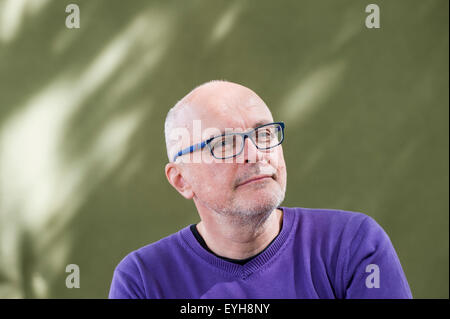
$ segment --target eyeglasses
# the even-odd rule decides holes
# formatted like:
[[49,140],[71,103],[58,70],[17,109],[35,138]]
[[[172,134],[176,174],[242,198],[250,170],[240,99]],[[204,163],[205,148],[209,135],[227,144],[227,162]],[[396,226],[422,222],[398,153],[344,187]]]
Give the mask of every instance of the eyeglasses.
[[241,154],[244,148],[246,138],[249,138],[258,149],[265,150],[273,148],[281,144],[284,139],[284,132],[285,124],[282,122],[274,122],[259,126],[248,132],[244,133],[228,133],[221,135],[212,137],[206,140],[186,148],[178,152],[174,157],[173,162],[180,156],[202,149],[203,149],[207,144],[213,157],[217,159],[226,159],[235,157]]

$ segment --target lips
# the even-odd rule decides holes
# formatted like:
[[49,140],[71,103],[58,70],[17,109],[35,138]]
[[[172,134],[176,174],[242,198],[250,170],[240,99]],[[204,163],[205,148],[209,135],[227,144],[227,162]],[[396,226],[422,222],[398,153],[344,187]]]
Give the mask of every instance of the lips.
[[265,179],[269,178],[273,178],[273,176],[271,175],[257,175],[259,176],[255,176],[239,184],[237,187],[241,186],[254,182]]

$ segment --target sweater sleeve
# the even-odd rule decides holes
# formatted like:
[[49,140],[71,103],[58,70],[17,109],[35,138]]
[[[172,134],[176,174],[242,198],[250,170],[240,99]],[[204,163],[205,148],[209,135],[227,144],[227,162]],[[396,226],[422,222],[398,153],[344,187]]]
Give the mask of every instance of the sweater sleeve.
[[109,294],[109,299],[145,299],[146,297],[145,290],[142,283],[142,280],[139,269],[135,263],[133,256],[130,254],[119,263],[114,272]]
[[367,216],[362,222],[351,243],[348,250],[346,272],[344,277],[346,289],[345,294],[345,299],[411,299],[412,295],[406,278],[395,250],[387,234],[375,220]]

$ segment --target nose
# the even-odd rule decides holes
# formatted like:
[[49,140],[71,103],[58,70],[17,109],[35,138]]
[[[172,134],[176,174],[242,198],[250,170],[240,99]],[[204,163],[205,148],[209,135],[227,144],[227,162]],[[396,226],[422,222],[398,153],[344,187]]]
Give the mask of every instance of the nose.
[[244,146],[243,155],[244,163],[255,163],[260,161],[264,155],[262,151],[258,149],[254,143],[252,142],[248,136],[244,139]]

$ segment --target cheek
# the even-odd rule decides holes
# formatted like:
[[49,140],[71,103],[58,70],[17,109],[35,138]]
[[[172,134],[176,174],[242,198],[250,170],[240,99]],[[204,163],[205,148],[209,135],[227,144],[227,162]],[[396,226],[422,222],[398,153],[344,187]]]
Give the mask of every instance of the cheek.
[[278,153],[276,167],[278,172],[280,185],[281,184],[284,187],[286,184],[286,180],[287,176],[286,171],[286,166],[283,153],[282,151]]
[[224,193],[228,192],[233,188],[234,184],[234,174],[231,168],[231,164],[222,163],[212,167],[210,173],[209,178],[214,184],[219,189]]
[[199,169],[193,179],[195,181],[193,184],[194,192],[201,194],[209,198],[218,200],[222,197],[226,197],[226,194],[232,190],[234,183],[233,175],[227,164],[208,164]]

